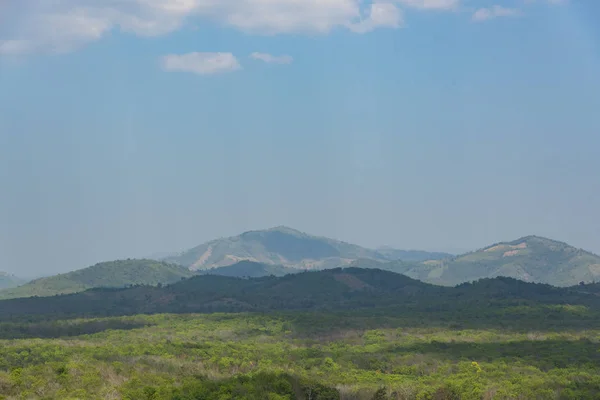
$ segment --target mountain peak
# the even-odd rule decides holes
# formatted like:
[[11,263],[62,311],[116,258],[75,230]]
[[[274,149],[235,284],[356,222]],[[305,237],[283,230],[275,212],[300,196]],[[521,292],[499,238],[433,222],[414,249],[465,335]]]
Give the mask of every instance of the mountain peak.
[[562,242],[537,235],[529,235],[520,238],[514,241],[508,243],[523,242],[530,242],[549,243],[554,243],[567,244]]
[[300,269],[324,269],[348,265],[353,260],[360,258],[367,258],[385,260],[379,252],[336,240],[311,235],[283,225],[272,228],[245,232],[238,236],[212,241],[196,247],[175,257],[168,259],[193,270],[204,270],[232,265],[243,260]]

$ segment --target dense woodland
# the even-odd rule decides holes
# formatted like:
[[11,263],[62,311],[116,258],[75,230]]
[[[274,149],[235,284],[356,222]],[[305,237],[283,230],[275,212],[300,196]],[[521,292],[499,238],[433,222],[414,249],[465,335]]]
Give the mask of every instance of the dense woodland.
[[0,397],[8,399],[277,399],[414,400],[477,399],[596,399],[600,397],[600,314],[598,285],[580,285],[570,288],[556,288],[546,285],[525,283],[509,278],[488,279],[451,288],[430,285],[386,271],[352,268],[245,280],[219,276],[199,276],[163,287],[139,286],[122,289],[93,289],[83,293],[45,298],[15,299],[0,302]]

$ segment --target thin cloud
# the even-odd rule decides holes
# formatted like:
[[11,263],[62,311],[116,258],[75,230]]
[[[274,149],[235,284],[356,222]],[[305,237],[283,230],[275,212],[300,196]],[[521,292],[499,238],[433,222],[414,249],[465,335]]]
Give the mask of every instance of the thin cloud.
[[237,58],[232,53],[220,53],[194,52],[180,55],[174,54],[167,55],[162,58],[162,66],[164,70],[174,72],[187,72],[202,75],[209,75],[236,71],[242,68]]
[[500,17],[517,17],[522,15],[522,11],[518,9],[514,8],[507,8],[497,5],[495,5],[488,8],[481,8],[475,11],[472,17],[472,21],[480,22]]
[[457,8],[460,4],[460,0],[395,0],[399,3],[405,6],[415,8],[427,10],[453,10]]
[[382,27],[393,28],[398,28],[403,25],[403,15],[401,10],[391,3],[373,3],[371,5],[368,18],[361,21],[359,23],[349,24],[347,28],[356,33],[366,33]]
[[276,56],[266,53],[255,52],[250,55],[250,58],[272,64],[291,64],[294,58],[288,55]]

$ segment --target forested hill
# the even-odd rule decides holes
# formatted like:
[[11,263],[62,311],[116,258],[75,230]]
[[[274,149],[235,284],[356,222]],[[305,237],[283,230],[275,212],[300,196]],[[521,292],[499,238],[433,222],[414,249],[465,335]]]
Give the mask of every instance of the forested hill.
[[131,259],[125,260],[101,263],[84,269],[44,278],[37,279],[19,287],[0,291],[0,299],[35,296],[49,296],[80,292],[91,288],[110,287],[122,287],[140,284],[147,285],[168,284],[193,276],[192,272],[180,266],[152,260],[140,260]]
[[346,268],[294,274],[281,277],[269,277],[245,279],[209,275],[193,277],[165,287],[140,286],[122,289],[93,289],[82,293],[46,298],[28,298],[0,301],[0,319],[37,315],[98,316],[152,313],[226,312],[291,310],[342,310],[346,309],[399,307],[430,312],[455,310],[461,307],[484,309],[500,304],[504,307],[537,304],[579,305],[596,308],[600,305],[600,297],[586,291],[584,286],[571,288],[557,288],[547,285],[527,283],[510,278],[489,279],[452,288],[430,285],[392,272],[375,269]]

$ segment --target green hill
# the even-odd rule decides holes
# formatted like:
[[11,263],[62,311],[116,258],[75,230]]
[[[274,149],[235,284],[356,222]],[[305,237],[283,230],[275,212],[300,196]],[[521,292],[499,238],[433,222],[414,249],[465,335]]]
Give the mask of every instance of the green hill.
[[193,276],[192,272],[180,266],[152,260],[122,260],[102,263],[80,270],[58,275],[34,280],[16,288],[0,290],[0,299],[36,296],[50,296],[58,294],[65,294],[79,292],[92,288],[105,287],[121,287],[140,284],[149,285],[166,284],[175,282],[183,278]]
[[25,281],[13,275],[3,272],[0,271],[0,289],[11,288],[21,285],[21,284],[25,283]]
[[529,236],[510,242],[497,243],[480,250],[445,260],[433,260],[425,262],[417,266],[407,266],[406,270],[396,270],[410,276],[427,282],[445,285],[455,285],[484,278],[491,278],[499,276],[511,277],[528,282],[534,282],[545,283],[557,286],[571,286],[583,282],[593,282],[600,279],[600,257],[591,253],[568,245],[568,244],[536,236]]

